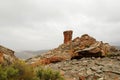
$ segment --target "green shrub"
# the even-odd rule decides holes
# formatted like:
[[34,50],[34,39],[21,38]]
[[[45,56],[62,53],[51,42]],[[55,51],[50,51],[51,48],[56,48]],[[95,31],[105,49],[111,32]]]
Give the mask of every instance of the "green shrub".
[[6,72],[5,71],[0,64],[0,80],[6,80],[7,78]]
[[14,69],[14,68],[10,66],[4,67],[0,66],[0,80],[16,80],[16,79],[18,76],[18,69]]
[[6,66],[0,66],[0,80],[37,80],[36,77],[35,73],[33,68],[26,64],[22,61],[18,61],[13,64],[5,67]]
[[36,76],[33,68],[29,65],[25,64],[26,63],[22,61],[18,61],[14,63],[13,66],[15,69],[18,69],[18,76],[19,74],[18,78],[17,76],[18,80],[33,80],[35,77]]
[[5,71],[7,76],[7,80],[16,80],[19,75],[18,74],[18,69],[16,69],[11,66],[7,67],[6,66]]
[[54,71],[48,68],[46,69],[41,67],[33,69],[34,68],[29,65],[25,64],[25,62],[21,61],[17,61],[13,64],[11,65],[4,67],[6,66],[1,66],[0,64],[0,80],[64,80],[63,77],[61,77],[60,73],[56,71]]
[[64,80],[62,76],[61,76],[59,72],[55,71],[53,71],[53,70],[48,68],[46,69],[45,69],[41,67],[40,66],[37,70],[37,76],[39,79],[40,80]]

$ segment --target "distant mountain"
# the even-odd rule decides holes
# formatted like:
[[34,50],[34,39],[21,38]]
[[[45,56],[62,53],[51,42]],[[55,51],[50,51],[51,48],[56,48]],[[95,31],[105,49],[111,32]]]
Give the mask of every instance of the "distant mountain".
[[120,46],[115,46],[116,48],[120,50]]
[[31,57],[33,57],[40,54],[47,52],[49,50],[41,50],[37,51],[25,51],[15,52],[15,55],[19,58],[23,59],[27,59]]

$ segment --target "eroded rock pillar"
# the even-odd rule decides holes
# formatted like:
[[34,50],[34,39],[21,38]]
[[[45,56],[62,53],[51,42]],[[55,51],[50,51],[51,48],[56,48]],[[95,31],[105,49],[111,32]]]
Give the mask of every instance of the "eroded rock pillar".
[[72,36],[73,32],[72,30],[67,30],[69,31],[65,31],[63,32],[64,38],[64,42],[65,44],[72,40]]

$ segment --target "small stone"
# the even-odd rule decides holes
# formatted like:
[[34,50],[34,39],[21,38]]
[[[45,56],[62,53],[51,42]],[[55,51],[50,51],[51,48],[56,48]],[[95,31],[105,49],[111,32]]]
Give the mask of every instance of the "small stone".
[[96,66],[94,66],[90,68],[91,70],[96,71],[98,70],[98,67]]
[[90,58],[94,60],[96,58],[94,57]]
[[90,70],[92,69],[88,69],[87,71],[87,75],[90,75],[94,73]]
[[104,71],[100,70],[95,71],[98,73],[102,73]]
[[97,79],[99,80],[104,80],[103,76],[102,78]]

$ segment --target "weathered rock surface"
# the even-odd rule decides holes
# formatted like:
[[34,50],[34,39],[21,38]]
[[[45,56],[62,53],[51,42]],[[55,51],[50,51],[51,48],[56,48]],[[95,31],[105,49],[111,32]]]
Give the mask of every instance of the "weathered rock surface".
[[4,65],[8,65],[14,62],[15,62],[16,58],[17,59],[14,54],[14,51],[11,50],[0,45],[0,64]]
[[34,65],[42,64],[46,64],[58,62],[66,60],[77,59],[79,59],[83,57],[100,57],[110,55],[114,52],[116,51],[116,49],[108,44],[109,43],[103,43],[102,41],[98,41],[94,38],[90,36],[87,34],[85,34],[80,37],[74,38],[76,39],[71,40],[72,38],[72,31],[65,31],[64,33],[63,31],[64,37],[64,44],[60,45],[59,47],[47,52],[47,53],[44,54],[37,57],[26,60],[26,62],[27,62]]

